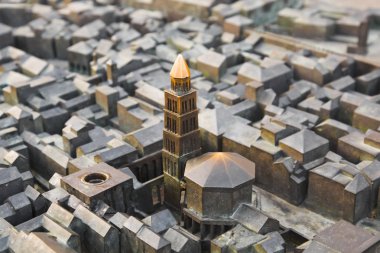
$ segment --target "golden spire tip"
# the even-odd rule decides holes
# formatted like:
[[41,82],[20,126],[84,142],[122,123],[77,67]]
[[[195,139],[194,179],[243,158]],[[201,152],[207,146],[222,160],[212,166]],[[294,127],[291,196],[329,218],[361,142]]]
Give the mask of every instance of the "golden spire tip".
[[190,78],[190,70],[187,64],[185,59],[183,58],[182,54],[179,54],[176,59],[171,70],[170,75],[173,78],[179,79]]

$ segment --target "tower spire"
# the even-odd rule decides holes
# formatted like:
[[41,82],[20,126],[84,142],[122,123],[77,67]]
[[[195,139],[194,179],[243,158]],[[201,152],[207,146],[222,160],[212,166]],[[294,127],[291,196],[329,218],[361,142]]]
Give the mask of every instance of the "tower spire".
[[171,81],[171,89],[176,92],[179,93],[183,93],[188,92],[191,88],[190,81],[191,73],[190,75],[190,70],[186,62],[186,61],[181,54],[179,54],[176,59],[173,65],[170,73]]

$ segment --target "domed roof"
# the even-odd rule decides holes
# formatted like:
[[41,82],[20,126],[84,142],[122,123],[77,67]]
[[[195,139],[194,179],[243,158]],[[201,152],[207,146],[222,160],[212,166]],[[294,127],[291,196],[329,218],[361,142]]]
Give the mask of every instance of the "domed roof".
[[255,164],[237,153],[223,152],[210,152],[198,157],[187,161],[184,177],[205,188],[234,188],[248,182],[253,182],[255,178]]
[[171,77],[174,78],[182,79],[186,78],[190,78],[190,70],[185,60],[181,54],[179,54],[176,59],[172,67],[170,74]]

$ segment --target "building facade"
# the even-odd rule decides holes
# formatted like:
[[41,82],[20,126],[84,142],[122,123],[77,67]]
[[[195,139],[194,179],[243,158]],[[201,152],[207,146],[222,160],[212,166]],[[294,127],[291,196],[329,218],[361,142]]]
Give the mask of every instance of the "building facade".
[[162,154],[164,174],[165,196],[165,203],[176,209],[180,209],[181,193],[184,190],[181,186],[181,180],[183,179],[185,166],[188,159],[198,156],[201,152],[200,143],[200,132],[198,126],[198,112],[196,91],[191,88],[191,80],[189,67],[183,57],[179,55],[174,64],[170,73],[171,81],[171,89],[165,91],[164,127],[163,134],[163,149]]

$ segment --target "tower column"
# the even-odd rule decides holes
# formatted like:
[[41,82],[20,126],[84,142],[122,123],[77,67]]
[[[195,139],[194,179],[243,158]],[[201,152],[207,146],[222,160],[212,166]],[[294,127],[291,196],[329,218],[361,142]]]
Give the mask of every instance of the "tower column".
[[181,194],[181,181],[183,178],[186,161],[200,154],[200,132],[198,126],[198,110],[196,105],[197,93],[191,87],[191,79],[189,67],[183,57],[179,55],[174,63],[170,73],[171,89],[165,91],[164,127],[163,134],[163,144],[162,159],[164,175],[165,199],[165,203],[175,209],[180,210]]

